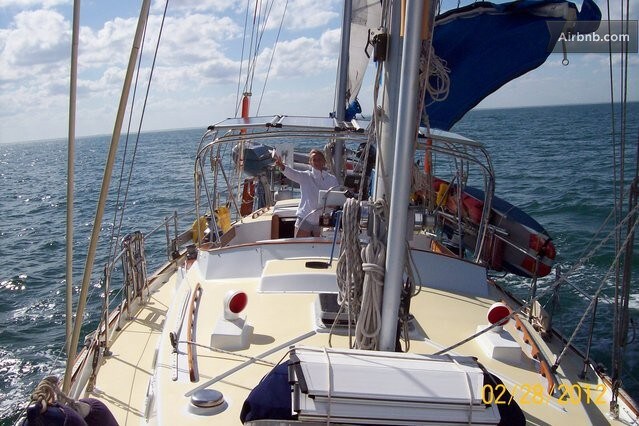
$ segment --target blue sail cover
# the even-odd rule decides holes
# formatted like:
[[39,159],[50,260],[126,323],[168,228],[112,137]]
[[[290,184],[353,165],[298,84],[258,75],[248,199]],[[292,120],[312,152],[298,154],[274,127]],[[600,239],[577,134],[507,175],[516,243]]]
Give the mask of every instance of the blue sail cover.
[[442,101],[433,101],[427,93],[425,104],[431,127],[448,130],[470,110],[486,97],[508,82],[543,64],[553,49],[561,33],[550,34],[557,27],[549,26],[547,22],[573,22],[578,26],[572,31],[586,33],[595,31],[601,18],[601,12],[593,0],[584,0],[580,13],[573,3],[562,0],[524,0],[501,4],[481,2],[447,12],[437,17],[433,40],[435,54],[444,60],[450,71],[450,90],[447,98]]

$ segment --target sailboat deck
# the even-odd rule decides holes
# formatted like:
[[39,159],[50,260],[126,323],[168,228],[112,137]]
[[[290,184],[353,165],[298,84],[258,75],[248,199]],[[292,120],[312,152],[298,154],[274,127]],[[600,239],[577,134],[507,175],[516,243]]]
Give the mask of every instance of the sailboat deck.
[[[120,424],[141,424],[146,416],[140,409],[152,401],[158,413],[149,419],[149,424],[182,424],[186,415],[193,424],[239,424],[239,414],[243,403],[252,387],[278,363],[286,360],[289,347],[296,345],[329,347],[329,333],[318,328],[314,308],[318,294],[309,291],[308,281],[320,274],[330,277],[337,266],[334,262],[330,269],[297,276],[297,280],[306,285],[305,292],[279,291],[260,291],[263,276],[208,280],[203,277],[199,268],[191,267],[182,281],[172,278],[153,293],[151,299],[134,319],[126,324],[111,347],[113,355],[102,365],[93,395],[108,404]],[[595,419],[594,424],[607,424],[611,422],[600,410],[606,411],[607,406],[600,403],[596,379],[589,377],[594,383],[579,382],[583,389],[589,389],[587,403],[565,402],[538,390],[547,389],[547,380],[539,374],[539,362],[531,357],[531,347],[515,327],[514,320],[504,327],[521,348],[520,358],[503,362],[488,357],[476,339],[463,344],[449,353],[476,356],[481,364],[501,379],[512,394],[512,398],[525,412],[529,424],[562,424],[564,418],[582,418],[580,424],[587,424]],[[483,297],[423,287],[420,294],[412,299],[411,311],[415,317],[410,352],[422,354],[433,354],[445,347],[458,343],[459,336],[470,336],[476,333],[478,325],[486,324],[486,310],[500,295],[494,287],[489,287],[489,295]],[[249,299],[244,315],[248,326],[248,345],[247,349],[222,351],[211,348],[212,334],[222,315],[222,300],[230,290],[247,292]],[[191,349],[195,354],[195,373],[189,370],[186,339],[186,319],[180,320],[182,302],[174,303],[194,293],[198,284],[203,288],[195,310],[193,334]],[[215,389],[223,394],[225,402],[216,415],[205,415],[189,407],[191,394],[199,388]],[[570,392],[583,363],[570,350],[556,373],[562,393]],[[342,332],[331,336],[330,345],[335,348],[348,348],[348,336]],[[178,357],[174,352],[168,333],[183,321],[179,334]],[[264,273],[285,276],[289,274],[285,264],[274,262]],[[542,355],[551,353],[546,344],[537,335],[536,342]],[[145,401],[132,400],[147,394],[147,388],[154,394]],[[494,398],[503,398],[496,387]],[[584,390],[580,398],[585,402],[586,394]],[[189,379],[194,374],[195,382]]]
[[144,396],[154,372],[156,357],[156,351],[171,301],[171,287],[176,283],[173,275],[159,290],[152,293],[150,298],[129,321],[124,321],[121,331],[117,332],[116,337],[110,348],[111,356],[105,358],[105,362],[100,368],[100,374],[93,391],[90,396],[98,398],[107,403],[111,411],[120,425],[131,424],[140,424],[146,415],[139,408],[145,405]]

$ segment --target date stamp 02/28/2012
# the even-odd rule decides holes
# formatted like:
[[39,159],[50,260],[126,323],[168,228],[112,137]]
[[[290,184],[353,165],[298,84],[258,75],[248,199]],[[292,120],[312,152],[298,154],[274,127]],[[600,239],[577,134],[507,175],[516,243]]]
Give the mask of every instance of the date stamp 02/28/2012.
[[514,402],[520,405],[537,405],[548,404],[552,401],[560,405],[597,404],[606,404],[605,397],[605,387],[602,383],[592,387],[583,387],[578,384],[558,384],[556,397],[552,397],[546,393],[544,388],[540,383],[532,384],[516,384],[510,393],[504,384],[499,383],[497,384],[485,384],[482,389],[482,402],[485,404],[506,405]]

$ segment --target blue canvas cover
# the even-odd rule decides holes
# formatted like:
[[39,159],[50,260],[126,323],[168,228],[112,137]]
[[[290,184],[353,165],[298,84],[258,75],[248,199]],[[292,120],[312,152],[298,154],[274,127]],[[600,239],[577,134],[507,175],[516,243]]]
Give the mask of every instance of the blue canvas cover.
[[486,97],[508,82],[543,64],[551,52],[561,33],[552,34],[548,21],[566,21],[565,16],[570,16],[572,10],[578,26],[574,31],[585,33],[595,31],[601,18],[601,12],[593,0],[584,0],[580,13],[573,3],[562,0],[524,0],[501,4],[481,2],[447,12],[437,17],[433,40],[435,54],[444,60],[450,71],[450,89],[447,99],[434,103],[427,93],[425,104],[431,127],[448,130],[470,110]]

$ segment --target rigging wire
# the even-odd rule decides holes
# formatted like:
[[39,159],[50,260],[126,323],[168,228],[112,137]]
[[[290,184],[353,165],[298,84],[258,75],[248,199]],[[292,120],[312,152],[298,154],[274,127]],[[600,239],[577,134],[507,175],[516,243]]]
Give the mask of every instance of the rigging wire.
[[[260,0],[256,0],[254,9],[253,14],[253,24],[251,27],[250,41],[249,46],[249,50],[247,56],[247,73],[245,83],[244,81],[243,93],[250,93],[248,90],[249,83],[249,79],[251,74],[251,69],[254,56],[254,48],[256,28],[256,23],[258,7]],[[238,98],[238,104],[237,109],[239,109],[241,102]],[[245,36],[246,34],[246,27],[245,29]]]
[[[255,72],[257,65],[257,61],[262,43],[263,38],[266,31],[266,27],[268,23],[273,6],[275,0],[272,0],[269,6],[264,6],[264,19],[263,23],[260,28],[258,25],[258,37],[256,46],[254,56],[252,71],[249,82],[250,84],[248,88],[251,93],[254,79]],[[260,18],[263,16],[260,14]]]
[[[615,236],[619,228],[625,225],[630,220],[631,214],[639,214],[639,204],[619,223],[615,229],[611,230],[607,236],[599,242],[597,246],[593,248],[588,255],[580,259],[577,263],[573,265],[567,273],[560,276],[542,292],[522,305],[518,310],[514,310],[507,318],[509,319],[513,318],[515,314],[522,312],[526,309],[533,305],[533,303],[543,298],[553,292],[563,283],[567,281],[567,277],[571,275],[580,268],[604,246],[609,240]],[[435,355],[439,355],[444,354],[481,335],[493,328],[496,324],[470,336],[435,353]],[[602,281],[600,288],[601,289],[605,281]]]
[[[118,208],[120,205],[120,200],[121,190],[126,162],[126,158],[128,151],[129,138],[131,129],[134,107],[136,103],[137,91],[141,66],[141,61],[144,51],[147,26],[145,26],[140,49],[140,54],[138,58],[138,63],[136,73],[135,82],[133,86],[132,98],[130,107],[125,140],[123,150],[121,165],[120,175],[118,179],[118,186],[116,192],[114,215],[110,238],[108,253],[108,264],[116,256],[117,250],[117,240],[119,240],[119,230],[117,231],[116,242],[114,245],[114,235],[116,232],[116,224],[118,220]],[[124,208],[126,201],[123,204],[122,212],[120,216],[122,217],[124,213]]]
[[[597,300],[599,295],[602,290],[608,276],[612,274],[621,257],[625,253],[622,251],[618,251],[613,263],[604,277],[591,302],[583,314],[572,335],[566,342],[562,351],[555,362],[555,366],[559,364],[566,351],[571,345],[577,333],[581,328],[594,305],[595,300]],[[623,244],[624,247],[630,240],[637,226],[637,221],[633,224],[631,224],[631,228],[629,231]],[[627,215],[623,222],[630,222],[632,215],[637,215],[637,208],[636,208]],[[617,230],[621,229],[621,223]],[[612,380],[616,380],[614,376]]]
[[284,12],[283,12],[275,42],[274,43],[271,56],[267,70],[264,82],[258,103],[256,111],[256,115],[259,115],[259,112],[266,88],[270,74],[272,66],[273,60],[278,43],[286,13],[288,6],[288,0],[287,0],[284,7]]
[[[127,178],[124,193],[124,197],[121,209],[118,226],[116,228],[114,219],[114,228],[115,238],[110,238],[110,244],[112,245],[119,240],[125,210],[127,205],[128,195],[134,167],[143,122],[156,62],[168,8],[169,0],[166,0],[163,14],[159,30],[153,58],[147,83],[145,95],[141,109],[141,115],[138,122],[138,126]],[[125,150],[122,162],[122,167],[117,194],[117,200],[119,200],[125,163],[126,149],[128,143],[132,121],[133,107],[138,86],[141,67],[141,62],[144,45],[143,41],[138,62],[138,67],[130,112],[125,146]],[[116,256],[117,246],[111,254],[113,258]],[[117,213],[118,201],[116,201],[116,208],[115,215],[117,218]],[[109,251],[111,252],[111,246]]]
[[246,45],[246,31],[248,27],[248,21],[250,0],[247,0],[244,27],[244,34],[242,38],[242,44],[240,61],[240,65],[237,83],[236,98],[236,106],[235,117],[237,118],[238,113],[240,109],[241,103],[240,91],[242,76],[244,61],[244,56]]
[[124,114],[127,106],[130,86],[136,65],[136,59],[139,52],[142,37],[150,9],[150,0],[144,0],[140,12],[133,43],[127,64],[126,74],[111,141],[104,171],[95,217],[93,223],[89,245],[85,262],[85,266],[77,309],[76,320],[74,324],[71,342],[68,346],[69,350],[64,378],[63,390],[68,391],[70,384],[72,367],[72,363],[75,358],[77,345],[81,331],[84,314],[86,306],[89,284],[94,265],[98,241],[108,193],[109,185],[117,151]]
[[[615,260],[616,270],[613,319],[613,340],[611,365],[613,384],[613,394],[611,402],[611,411],[614,417],[618,417],[618,409],[617,400],[622,378],[623,362],[628,342],[629,307],[632,245],[636,223],[630,222],[625,235],[625,240],[622,244],[623,230],[619,227],[617,231],[616,252],[619,254]],[[615,207],[618,217],[623,217],[624,203],[626,189],[625,182],[627,110],[628,72],[628,45],[622,42],[619,58],[619,93],[621,104],[621,110],[619,114],[620,129],[619,138],[619,172],[615,164],[613,185],[615,196]],[[613,158],[617,158],[615,150],[617,133],[615,129],[616,118],[615,113],[612,44],[609,40],[609,63],[613,154]],[[620,1],[620,16],[625,26],[621,29],[628,33],[629,17],[629,2]],[[636,185],[628,190],[628,217],[636,208]],[[608,19],[610,23],[610,1],[608,1]],[[636,170],[633,185],[638,181]],[[625,254],[624,261],[620,257],[621,252]]]
[[[251,94],[260,50],[267,25],[273,9],[274,1],[263,3],[259,0],[257,0],[253,12],[253,16],[250,34],[250,40],[248,52],[246,56],[247,65],[246,70],[246,76],[242,92],[249,95]],[[236,104],[236,117],[240,109],[242,101],[240,95],[240,86],[242,78],[242,66],[238,80],[238,84]],[[248,17],[249,3],[247,3],[247,14],[245,20],[244,39],[246,39],[248,32]],[[244,60],[245,40],[243,40],[242,57],[242,63]]]
[[[166,0],[153,59],[147,83],[146,91],[140,117],[132,155],[129,165],[129,169],[124,191],[123,200],[120,211],[118,224],[118,216],[119,202],[122,191],[122,185],[124,178],[124,173],[130,133],[133,119],[132,118],[139,81],[141,66],[141,60],[144,50],[147,26],[144,27],[133,90],[128,122],[124,147],[122,157],[122,165],[118,182],[113,223],[109,240],[108,258],[106,262],[107,266],[112,265],[117,256],[118,247],[124,215],[127,206],[128,194],[132,177],[135,160],[141,134],[141,130],[153,75],[163,29],[168,8],[169,0]],[[88,294],[91,299],[96,288],[92,288]],[[103,309],[108,312],[109,306],[105,303]],[[94,337],[96,340],[100,338],[97,332]],[[109,291],[104,283],[104,291]],[[105,302],[108,300],[105,296]]]

